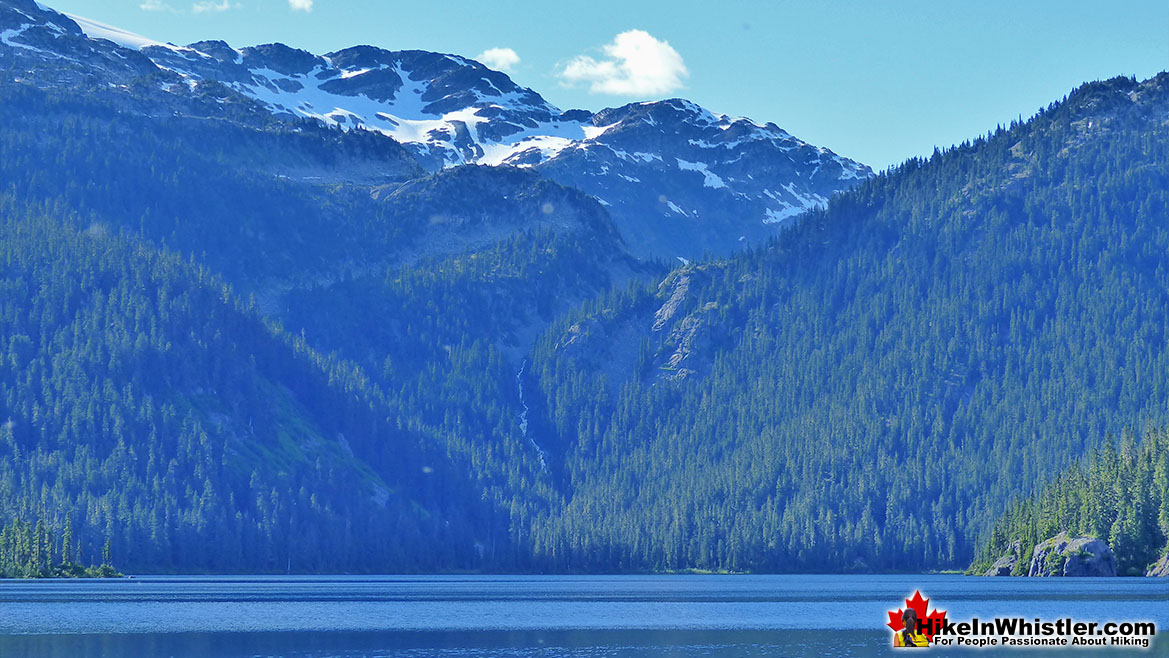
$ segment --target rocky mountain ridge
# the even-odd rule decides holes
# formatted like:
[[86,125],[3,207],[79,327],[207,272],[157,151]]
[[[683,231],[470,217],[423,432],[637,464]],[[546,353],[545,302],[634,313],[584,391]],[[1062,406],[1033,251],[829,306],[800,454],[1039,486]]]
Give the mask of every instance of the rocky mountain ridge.
[[0,10],[0,67],[14,71],[13,77],[39,86],[88,84],[150,98],[149,111],[182,111],[262,121],[266,116],[295,120],[311,119],[346,130],[363,129],[393,137],[429,171],[469,164],[534,168],[553,180],[583,189],[608,207],[632,252],[644,258],[694,258],[706,253],[722,255],[773,236],[792,218],[872,175],[870,168],[796,138],[775,125],[712,112],[683,99],[636,103],[597,112],[559,109],[531,89],[518,85],[507,75],[466,57],[417,50],[395,51],[360,45],[319,56],[278,43],[237,49],[222,41],[207,40],[183,46],[162,43],[84,18],[60,14],[31,0],[2,0]]

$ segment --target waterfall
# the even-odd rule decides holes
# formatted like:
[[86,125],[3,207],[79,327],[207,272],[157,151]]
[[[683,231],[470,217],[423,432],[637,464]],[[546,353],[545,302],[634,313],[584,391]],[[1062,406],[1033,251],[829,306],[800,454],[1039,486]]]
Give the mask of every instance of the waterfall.
[[522,435],[527,439],[536,451],[543,471],[547,471],[547,467],[544,450],[538,444],[533,437],[528,434],[528,416],[529,410],[528,406],[524,400],[524,391],[522,378],[526,365],[526,358],[521,364],[516,376],[517,387],[519,398],[522,408],[519,418]]

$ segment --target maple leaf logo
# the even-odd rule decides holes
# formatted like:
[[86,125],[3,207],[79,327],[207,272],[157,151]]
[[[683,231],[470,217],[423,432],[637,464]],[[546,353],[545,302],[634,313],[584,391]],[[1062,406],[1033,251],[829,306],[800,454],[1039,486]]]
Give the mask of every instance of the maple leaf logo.
[[[915,591],[913,598],[905,600],[906,606],[914,610],[920,623],[919,627],[922,634],[932,642],[935,634],[941,629],[946,617],[946,611],[939,611],[935,609],[927,614],[929,600],[922,597],[920,591]],[[889,621],[887,625],[896,633],[904,630],[904,625],[902,617],[905,609],[900,607],[897,611],[888,611]]]

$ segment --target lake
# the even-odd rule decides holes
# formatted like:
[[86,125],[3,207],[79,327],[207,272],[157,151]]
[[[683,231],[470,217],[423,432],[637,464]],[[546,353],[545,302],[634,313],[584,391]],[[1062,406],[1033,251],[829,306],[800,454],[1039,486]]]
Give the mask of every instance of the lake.
[[[304,658],[413,657],[698,657],[898,655],[891,648],[886,612],[904,606],[904,599],[918,590],[955,620],[1001,616],[1086,621],[1154,621],[1161,631],[1151,651],[1130,652],[1141,656],[1169,656],[1169,581],[1160,579],[995,579],[942,575],[918,576],[698,576],[473,576],[299,577],[148,577],[111,581],[0,581],[0,656],[148,658],[156,655],[178,658],[280,656]],[[972,655],[1053,655],[1046,649],[1007,650],[967,650]],[[1123,651],[1078,649],[1073,656],[1124,655]]]

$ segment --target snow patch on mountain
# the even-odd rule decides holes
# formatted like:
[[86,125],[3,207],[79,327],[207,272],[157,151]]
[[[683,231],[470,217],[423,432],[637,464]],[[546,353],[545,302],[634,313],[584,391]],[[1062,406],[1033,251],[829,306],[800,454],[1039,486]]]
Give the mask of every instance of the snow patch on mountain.
[[[89,19],[36,10],[26,0],[0,0],[0,44],[21,53],[48,48],[46,56],[26,55],[26,59],[70,58],[77,80],[94,73],[109,76],[111,88],[130,89],[128,83],[161,68],[157,88],[181,98],[199,97],[204,82],[215,82],[256,103],[246,111],[313,120],[345,130],[374,130],[400,142],[430,171],[467,164],[534,168],[552,180],[578,188],[598,198],[616,221],[632,253],[651,257],[697,256],[724,253],[775,235],[775,224],[822,205],[833,194],[873,175],[868,167],[802,141],[775,125],[711,111],[683,98],[639,102],[595,112],[561,110],[501,72],[462,56],[422,51],[390,51],[362,45],[319,56],[277,43],[237,49],[221,41],[203,41],[183,46],[164,43]],[[40,80],[61,79],[51,63]],[[69,32],[61,47],[53,46],[53,35]]]
[[704,175],[704,186],[717,189],[727,187],[722,178],[710,171],[705,163],[699,162],[689,162],[680,158],[676,158],[678,168],[685,171],[694,171]]
[[19,27],[7,29],[0,33],[0,42],[8,46],[30,50],[39,50],[39,49],[13,41],[12,39],[18,36],[31,26],[31,24],[25,24]]
[[[73,17],[88,35],[141,51],[161,66],[193,80],[213,77],[270,108],[274,113],[311,118],[345,129],[361,128],[384,133],[410,147],[436,168],[470,164],[538,166],[569,150],[588,149],[619,128],[664,132],[679,122],[698,129],[715,128],[715,133],[685,140],[693,148],[732,151],[752,142],[766,142],[779,153],[808,146],[773,124],[760,124],[745,118],[716,113],[685,99],[642,102],[596,114],[578,111],[564,113],[531,90],[517,86],[508,76],[462,56],[412,51],[387,51],[362,45],[320,57],[278,45],[231,51],[232,57],[200,50],[200,44],[182,47],[162,43],[82,17]],[[680,169],[702,173],[704,186],[717,190],[727,185],[703,158],[675,158]],[[840,165],[840,180],[860,179],[870,174],[867,169],[821,148],[819,153]],[[611,147],[616,156],[628,162],[661,160],[660,154]],[[279,70],[263,64],[261,55],[289,58],[291,64]],[[291,61],[313,62],[297,70]],[[661,107],[667,107],[672,116],[662,116]],[[222,42],[208,42],[228,49]]]
[[790,218],[806,212],[807,208],[799,206],[790,206],[790,205],[778,210],[774,209],[765,209],[763,222],[769,224],[776,224],[781,223]]

